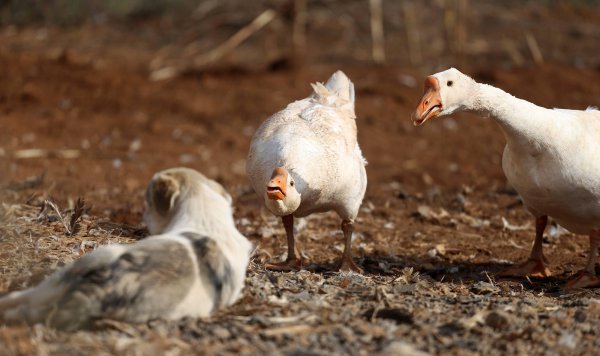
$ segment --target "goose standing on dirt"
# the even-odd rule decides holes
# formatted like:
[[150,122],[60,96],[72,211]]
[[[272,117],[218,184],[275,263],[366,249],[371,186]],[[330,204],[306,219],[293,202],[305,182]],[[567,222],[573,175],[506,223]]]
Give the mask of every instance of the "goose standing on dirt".
[[508,269],[504,274],[515,275],[548,276],[547,261],[542,252],[543,233],[549,216],[573,233],[589,235],[590,250],[586,267],[567,283],[568,288],[600,286],[600,278],[596,277],[594,266],[600,244],[600,112],[592,108],[584,110],[547,109],[515,97],[493,86],[479,83],[453,68],[425,78],[425,91],[412,120],[417,126],[432,118],[451,114],[458,111],[470,111],[486,113],[494,117],[504,132],[507,142],[503,155],[502,166],[507,179],[520,195],[525,206],[536,217],[536,236],[529,260],[522,264]]
[[288,246],[287,261],[280,263],[268,263],[267,268],[278,270],[291,270],[301,268],[302,262],[296,250],[293,229],[294,217],[303,217],[313,213],[333,210],[342,218],[341,228],[346,242],[340,269],[359,272],[360,268],[353,262],[351,254],[351,242],[354,222],[365,193],[367,181],[364,159],[357,141],[356,117],[354,109],[355,100],[354,85],[343,72],[337,70],[324,85],[320,83],[312,84],[313,92],[308,98],[291,103],[286,108],[267,119],[259,128],[252,139],[246,169],[253,188],[264,200],[266,207],[274,214],[281,217],[286,231]]
[[0,319],[7,323],[24,322],[31,324],[43,322],[60,329],[73,330],[92,326],[94,321],[105,318],[129,322],[145,322],[154,318],[172,319],[207,316],[213,311],[234,303],[239,297],[243,286],[251,245],[236,229],[232,215],[231,198],[219,184],[190,169],[174,168],[157,173],[149,184],[146,194],[146,211],[144,217],[150,232],[155,235],[131,245],[112,245],[100,248],[50,276],[38,286],[22,291],[13,292],[0,299]]

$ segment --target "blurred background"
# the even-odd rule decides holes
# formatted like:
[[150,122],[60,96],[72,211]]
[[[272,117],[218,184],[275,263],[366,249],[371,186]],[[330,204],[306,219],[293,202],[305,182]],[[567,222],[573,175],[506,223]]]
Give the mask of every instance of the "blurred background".
[[[22,46],[41,46],[54,31],[63,31],[61,47],[96,53],[109,44],[117,44],[110,35],[128,34],[138,46],[145,45],[147,51],[156,51],[149,66],[154,71],[171,65],[183,70],[201,70],[210,65],[234,65],[246,67],[276,67],[293,63],[297,65],[317,62],[368,63],[388,64],[417,67],[427,71],[439,67],[472,64],[482,67],[491,66],[511,67],[547,62],[560,62],[568,65],[599,67],[600,51],[596,50],[600,35],[597,23],[600,2],[592,0],[499,1],[487,0],[429,0],[425,1],[403,0],[267,0],[251,1],[229,0],[50,0],[46,1],[24,0],[1,0],[0,5],[0,22],[8,33],[31,27],[39,29],[27,43],[20,41]],[[219,53],[214,50],[244,28],[244,32]],[[76,36],[96,31],[87,43],[78,43]]]

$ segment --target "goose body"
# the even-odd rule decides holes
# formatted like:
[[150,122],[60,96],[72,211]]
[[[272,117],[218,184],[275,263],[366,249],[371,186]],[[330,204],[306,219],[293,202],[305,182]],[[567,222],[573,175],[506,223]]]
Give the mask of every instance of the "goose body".
[[[337,71],[324,85],[320,83],[313,85],[313,93],[307,98],[291,103],[287,107],[268,118],[257,130],[252,140],[246,166],[249,179],[255,191],[264,199],[266,207],[274,214],[293,221],[293,217],[302,217],[314,213],[333,210],[344,220],[352,224],[357,215],[365,193],[367,181],[364,159],[357,141],[357,130],[354,109],[354,86],[344,73]],[[280,189],[280,200],[271,189]]]
[[595,228],[600,230],[600,112],[592,109],[585,111],[537,108],[535,109],[545,122],[544,126],[540,129],[539,141],[531,142],[521,137],[507,137],[508,142],[504,150],[502,162],[504,172],[509,182],[521,196],[526,207],[534,216],[547,215],[552,217],[561,225],[573,233],[586,234]]
[[215,310],[233,304],[239,297],[243,286],[251,245],[235,228],[230,204],[232,199],[219,184],[190,169],[176,168],[156,173],[147,190],[145,219],[152,236],[131,245],[118,244],[102,247],[84,256],[74,263],[54,273],[39,285],[23,291],[12,292],[0,299],[0,319],[7,323],[25,322],[31,324],[43,322],[60,329],[73,330],[92,326],[94,321],[105,318],[129,322],[145,322],[155,318],[172,319],[209,316]]
[[544,264],[546,260],[542,252],[543,233],[547,223],[547,218],[551,217],[568,230],[577,234],[590,234],[590,255],[585,269],[576,277],[568,283],[568,287],[583,287],[600,285],[600,279],[595,277],[594,266],[600,242],[600,112],[592,107],[585,110],[553,109],[545,108],[515,97],[498,88],[478,83],[454,68],[426,77],[424,95],[417,107],[413,120],[417,126],[432,118],[451,114],[458,111],[471,111],[487,114],[494,118],[501,128],[507,141],[502,158],[502,167],[508,181],[520,195],[525,206],[536,218],[536,237],[530,259],[522,265],[506,270],[507,274],[546,276],[550,273]]

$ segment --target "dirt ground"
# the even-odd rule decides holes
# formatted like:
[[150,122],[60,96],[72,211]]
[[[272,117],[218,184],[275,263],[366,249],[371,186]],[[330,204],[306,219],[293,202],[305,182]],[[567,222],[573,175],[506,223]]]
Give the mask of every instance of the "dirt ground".
[[[190,166],[221,182],[234,197],[238,228],[258,247],[252,261],[243,298],[234,306],[207,319],[130,325],[106,321],[99,330],[64,333],[42,326],[0,326],[0,354],[223,354],[459,354],[595,354],[600,346],[600,290],[565,291],[559,287],[584,265],[588,250],[587,237],[573,235],[554,225],[547,229],[544,248],[553,276],[545,279],[508,279],[495,276],[504,266],[526,259],[534,237],[534,222],[504,178],[500,164],[505,139],[491,119],[459,114],[414,128],[409,116],[419,98],[425,69],[396,64],[376,66],[360,61],[308,59],[309,65],[225,66],[164,81],[149,81],[149,65],[158,47],[152,32],[95,25],[76,28],[0,28],[0,199],[0,292],[18,290],[34,284],[57,268],[106,243],[131,242],[146,235],[142,222],[143,190],[155,171],[175,166]],[[361,275],[334,272],[343,244],[339,218],[330,213],[311,216],[298,224],[298,240],[308,266],[299,273],[274,273],[262,268],[265,261],[282,257],[286,248],[282,224],[263,208],[245,178],[245,158],[252,133],[266,117],[310,92],[309,82],[325,81],[335,69],[343,69],[356,84],[359,141],[368,163],[369,188],[358,218],[353,248],[356,262],[366,271]],[[506,57],[496,66],[486,65],[494,56],[479,61],[471,57],[460,69],[476,78],[543,106],[577,108],[600,105],[600,62],[597,50],[598,36],[584,31],[573,45],[587,62],[578,66],[559,56],[542,64],[505,65]],[[68,236],[56,211],[38,219],[44,199],[52,199],[67,216],[80,196],[90,208],[73,236]],[[549,13],[573,22],[586,21],[588,31],[600,30],[600,13],[561,12],[560,8]],[[532,17],[526,8],[516,15]],[[426,68],[445,69],[432,62]]]

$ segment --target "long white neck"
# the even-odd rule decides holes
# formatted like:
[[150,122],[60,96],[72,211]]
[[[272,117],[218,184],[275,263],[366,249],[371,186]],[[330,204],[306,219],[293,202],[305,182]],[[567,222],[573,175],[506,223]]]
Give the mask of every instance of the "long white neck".
[[472,102],[467,109],[474,111],[487,113],[494,117],[501,127],[509,145],[523,145],[536,146],[543,145],[549,138],[548,132],[549,128],[548,114],[552,110],[538,106],[527,101],[515,97],[498,88],[484,84],[476,83],[473,92]]

